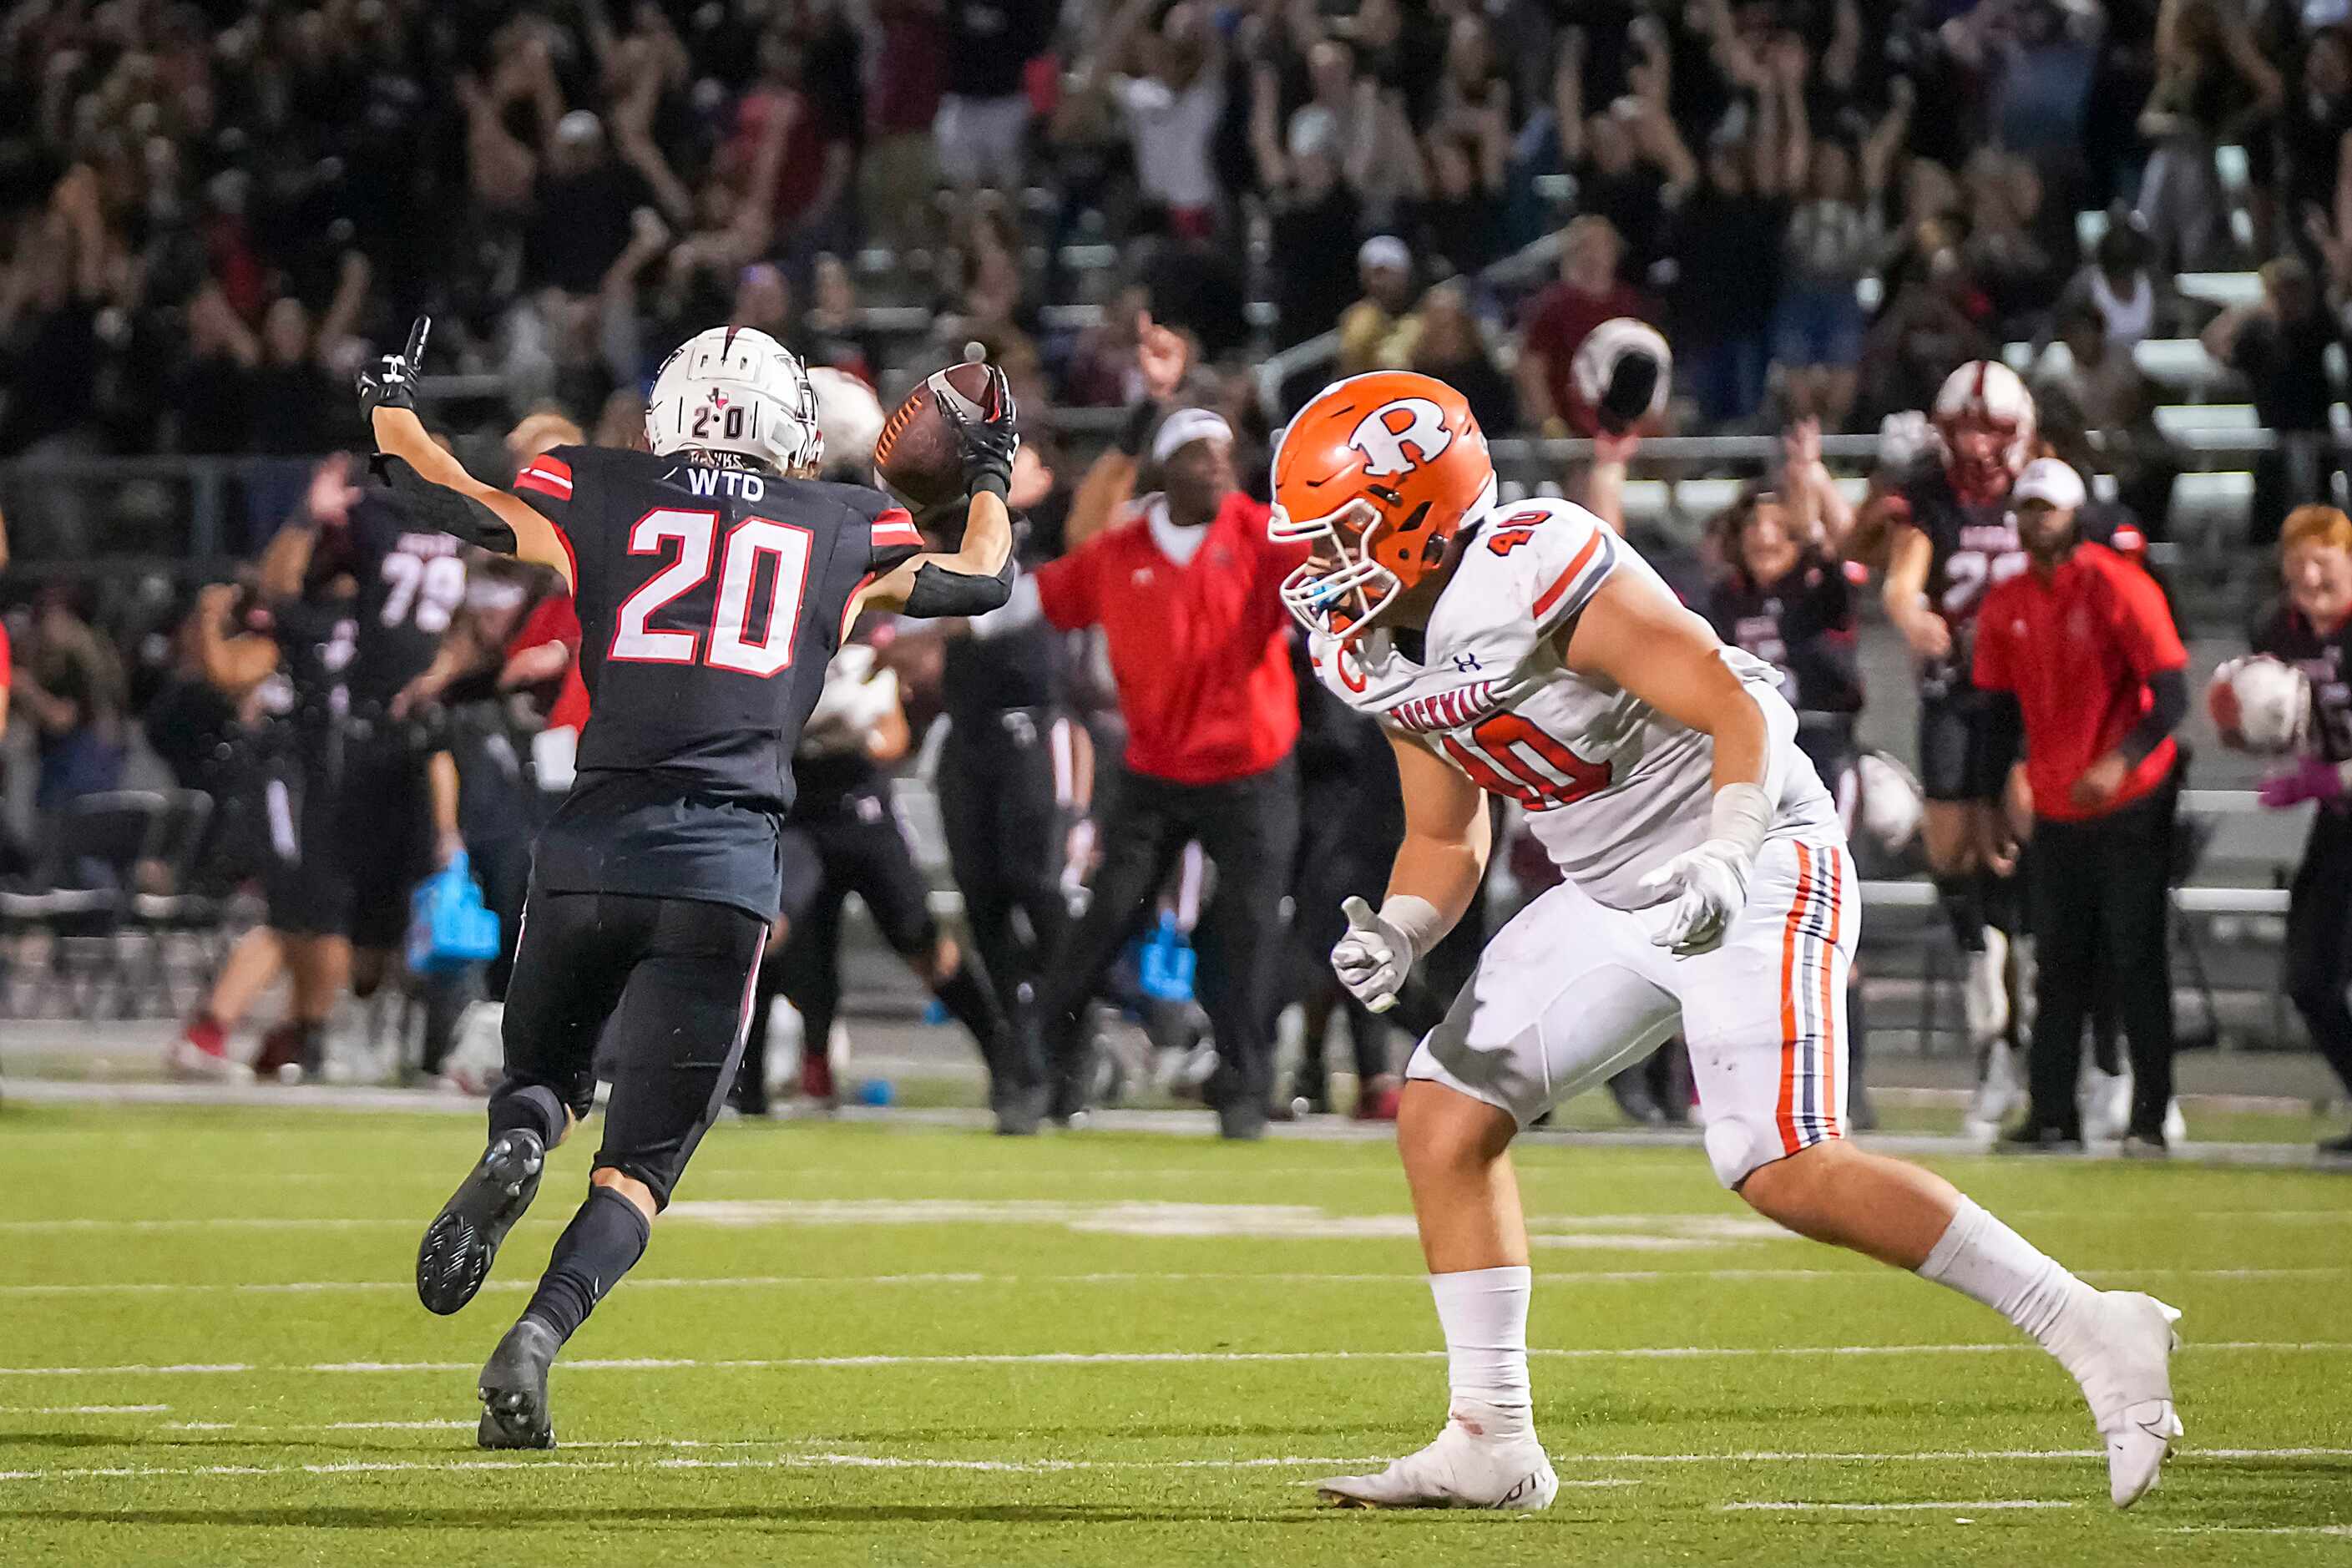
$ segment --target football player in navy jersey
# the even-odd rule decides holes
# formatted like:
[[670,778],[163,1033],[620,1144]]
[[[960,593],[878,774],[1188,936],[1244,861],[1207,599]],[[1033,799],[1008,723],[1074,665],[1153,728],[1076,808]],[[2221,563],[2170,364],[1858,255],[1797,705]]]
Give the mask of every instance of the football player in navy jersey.
[[1967,965],[1962,992],[1971,1047],[1984,1055],[1984,1075],[1969,1121],[1988,1137],[2020,1095],[2022,1075],[2005,1044],[2012,1014],[2006,928],[2014,926],[2016,843],[2001,802],[2017,744],[2010,709],[1974,687],[1970,674],[1977,611],[1989,587],[2027,567],[2008,498],[2014,479],[2037,453],[2036,410],[2017,374],[1997,361],[1977,361],[1955,370],[1939,390],[1932,413],[1932,456],[1874,499],[1864,511],[1863,536],[1889,536],[1883,597],[1889,620],[1908,642],[1917,664],[1920,703],[1918,762],[1925,795],[1924,843],[1939,900]]
[[[2283,809],[2311,800],[2319,805],[2293,888],[2288,918],[2286,987],[2317,1048],[2348,1089],[2352,1087],[2352,520],[2335,507],[2309,505],[2289,513],[2281,530],[2281,558],[2286,593],[2252,629],[2251,649],[2297,667],[2310,681],[2312,711],[2308,742],[2291,767],[2263,781],[2259,796],[2264,805]],[[2352,1134],[2322,1142],[2323,1155],[2352,1159]]]
[[848,620],[862,607],[892,607],[915,616],[984,614],[1010,595],[1010,525],[1003,501],[1015,445],[1013,399],[998,372],[976,416],[942,405],[961,447],[971,505],[961,548],[927,553],[908,513],[875,489],[822,482],[815,395],[801,362],[763,332],[717,327],[688,340],[662,364],[646,414],[648,451],[562,446],[531,460],[509,492],[478,482],[434,442],[413,411],[424,321],[404,353],[377,361],[359,379],[388,487],[410,521],[552,569],[574,593],[583,635],[581,669],[592,700],[572,787],[540,835],[503,1024],[506,1079],[489,1101],[487,1152],[426,1230],[416,1265],[419,1297],[436,1313],[456,1312],[478,1291],[500,1242],[534,1196],[545,1156],[592,1108],[597,1041],[609,1028],[612,1089],[587,1196],[561,1237],[532,1299],[479,1374],[484,1447],[551,1447],[547,1371],[564,1341],[643,1253],[651,1226],[736,1074],[767,924],[780,902],[780,826],[794,795],[790,757]]

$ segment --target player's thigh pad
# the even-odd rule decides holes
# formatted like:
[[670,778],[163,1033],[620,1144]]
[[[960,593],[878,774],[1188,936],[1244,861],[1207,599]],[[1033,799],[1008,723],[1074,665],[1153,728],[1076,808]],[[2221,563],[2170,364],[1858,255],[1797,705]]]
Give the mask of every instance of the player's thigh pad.
[[1918,749],[1919,776],[1924,798],[1938,802],[1966,802],[1982,798],[1975,784],[1972,750],[1974,727],[1961,698],[1922,698],[1918,717]]
[[656,900],[651,931],[628,977],[613,1019],[614,1063],[601,1147],[593,1163],[642,1181],[664,1207],[699,1139],[717,1117],[741,1056],[751,1017],[767,923],[740,910],[694,900]]
[[1495,935],[1444,1017],[1414,1051],[1406,1078],[1432,1081],[1505,1110],[1523,1128],[1561,1100],[1571,1097],[1671,1036],[1675,1024],[1675,997],[1649,973],[1657,967],[1648,932],[1638,916],[1602,906],[1570,883],[1546,890]]
[[504,1064],[509,1083],[542,1084],[554,1091],[578,1118],[584,1119],[593,1107],[595,1047],[616,1005],[643,931],[633,928],[625,910],[595,893],[550,893],[534,886],[527,897],[502,1017]]
[[1712,1166],[1726,1187],[1735,1187],[1757,1168],[1844,1131],[1847,978],[1858,933],[1860,900],[1849,851],[1837,841],[1775,839],[1765,844],[1751,878],[1748,901],[1714,949],[1688,957],[1665,959],[1667,981],[1677,994]]

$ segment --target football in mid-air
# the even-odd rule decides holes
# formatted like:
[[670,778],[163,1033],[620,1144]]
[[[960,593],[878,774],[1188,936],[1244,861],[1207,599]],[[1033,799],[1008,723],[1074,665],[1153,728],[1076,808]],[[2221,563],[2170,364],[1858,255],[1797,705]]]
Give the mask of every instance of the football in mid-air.
[[2311,682],[2303,670],[2268,655],[2253,655],[2228,662],[2218,669],[2208,690],[2209,710],[2217,727],[2250,752],[2269,755],[2288,754],[2301,748],[2308,735],[2313,700]]
[[884,484],[918,515],[961,501],[965,493],[962,463],[955,429],[939,405],[950,399],[966,419],[982,417],[990,375],[985,363],[966,362],[933,373],[916,386],[886,420],[873,450],[876,468]]

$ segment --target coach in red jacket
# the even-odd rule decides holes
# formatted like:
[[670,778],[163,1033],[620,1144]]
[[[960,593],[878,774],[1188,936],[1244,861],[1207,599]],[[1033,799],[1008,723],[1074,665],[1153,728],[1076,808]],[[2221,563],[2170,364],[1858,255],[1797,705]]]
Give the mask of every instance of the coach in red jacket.
[[[1238,489],[1226,421],[1205,409],[1183,408],[1161,420],[1149,449],[1162,489],[1034,575],[1043,616],[1064,631],[1101,626],[1129,736],[1122,775],[1100,826],[1104,859],[1091,884],[1091,902],[1045,973],[1038,1011],[1055,1079],[1048,1111],[1061,1121],[1083,1110],[1091,1065],[1083,1014],[1106,970],[1150,917],[1154,899],[1187,843],[1198,840],[1215,869],[1214,889],[1195,930],[1202,999],[1213,1027],[1220,1065],[1207,1089],[1228,1138],[1262,1134],[1271,1091],[1270,985],[1284,940],[1279,911],[1297,835],[1297,789],[1292,755],[1298,731],[1297,690],[1287,651],[1288,619],[1276,592],[1283,577],[1304,559],[1304,547],[1273,545],[1266,537],[1267,508]],[[1105,464],[1133,463],[1115,452]]]
[[2030,567],[1990,589],[1979,616],[1974,677],[1980,689],[2015,694],[2036,821],[2031,852],[2032,922],[2040,964],[2031,1068],[2032,1110],[2006,1142],[2021,1148],[2080,1147],[2076,1085],[2082,1033],[2097,965],[2106,964],[2134,1067],[2134,1103],[2125,1153],[2163,1154],[2163,1122],[2171,1095],[2173,1043],[2167,919],[2180,756],[2170,734],[2187,710],[2186,653],[2161,591],[2134,558],[2078,536],[2077,514],[2085,498],[2083,480],[2068,464],[2048,458],[2031,464],[2011,491]]

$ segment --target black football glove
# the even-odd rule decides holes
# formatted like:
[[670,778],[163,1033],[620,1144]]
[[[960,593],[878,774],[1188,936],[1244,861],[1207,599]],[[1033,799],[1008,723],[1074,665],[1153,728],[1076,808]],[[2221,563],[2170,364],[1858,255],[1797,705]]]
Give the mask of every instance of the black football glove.
[[955,430],[963,466],[968,495],[987,491],[1003,499],[1008,495],[1013,458],[1020,443],[1015,426],[1017,413],[1014,400],[1001,367],[988,366],[988,383],[979,416],[968,416],[949,399],[936,399],[938,407]]
[[382,406],[414,410],[415,387],[420,373],[421,361],[430,326],[430,317],[416,318],[404,353],[381,356],[362,370],[357,378],[357,389],[364,416]]

